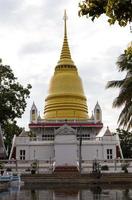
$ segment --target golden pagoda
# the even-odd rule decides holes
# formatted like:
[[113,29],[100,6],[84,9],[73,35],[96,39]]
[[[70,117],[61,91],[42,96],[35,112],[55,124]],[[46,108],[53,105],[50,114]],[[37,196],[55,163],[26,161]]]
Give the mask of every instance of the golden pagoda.
[[88,112],[86,100],[83,89],[82,82],[78,74],[78,71],[71,57],[67,36],[67,23],[66,25],[67,17],[66,12],[65,10],[64,17],[64,38],[60,58],[55,69],[54,75],[51,79],[47,98],[45,99],[44,118],[44,119],[49,120],[58,119],[79,120],[84,120],[88,119]]

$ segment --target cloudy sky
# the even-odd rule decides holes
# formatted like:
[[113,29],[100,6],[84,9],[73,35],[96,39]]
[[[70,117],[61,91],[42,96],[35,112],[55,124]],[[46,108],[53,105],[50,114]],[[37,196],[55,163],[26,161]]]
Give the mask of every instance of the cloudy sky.
[[41,115],[43,115],[44,101],[47,94],[49,82],[60,55],[63,39],[63,17],[64,9],[67,9],[68,19],[68,37],[72,58],[78,68],[79,73],[83,81],[84,90],[88,100],[89,116],[98,100],[102,109],[104,126],[109,126],[112,130],[117,127],[117,121],[120,110],[116,109],[112,109],[112,102],[118,93],[118,90],[114,90],[112,89],[106,90],[105,87],[108,80],[114,80],[119,79],[124,76],[118,72],[115,63],[117,61],[117,57],[121,54],[131,40],[131,34],[128,26],[124,28],[119,27],[118,25],[110,26],[107,22],[107,18],[104,16],[93,22],[85,17],[78,18],[78,1],[72,0],[55,0],[57,1],[49,0],[0,0],[0,56],[2,59],[4,64],[10,65],[19,81],[25,86],[29,83],[32,85],[31,95],[27,102],[27,107],[22,119],[18,119],[18,125],[28,128],[30,114],[29,114],[32,103],[35,102]]

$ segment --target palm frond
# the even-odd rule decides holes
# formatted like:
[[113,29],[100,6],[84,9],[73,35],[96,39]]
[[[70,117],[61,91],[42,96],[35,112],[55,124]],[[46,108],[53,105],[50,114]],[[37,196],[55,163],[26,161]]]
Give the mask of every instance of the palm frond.
[[127,128],[127,130],[131,129],[132,127],[132,51],[131,49],[127,49],[124,54],[120,55],[116,63],[117,66],[119,71],[123,72],[124,70],[126,73],[126,74],[125,78],[121,80],[117,80],[109,81],[106,86],[106,88],[119,88],[120,91],[119,92],[118,96],[114,99],[113,103],[113,107],[119,107],[124,106],[120,114],[118,119],[119,127],[123,126],[123,128]]
[[128,72],[132,70],[132,58],[131,56],[128,60],[128,56],[125,54],[121,54],[123,55],[120,55],[116,63],[117,66],[119,71],[122,71],[120,72],[124,71]]
[[111,88],[120,88],[124,83],[125,79],[123,80],[109,81],[106,86],[106,89]]
[[124,104],[127,104],[132,101],[132,88],[130,87],[126,88],[121,89],[119,95],[114,99],[113,103],[113,107],[120,107]]
[[132,129],[132,102],[128,103],[130,104],[125,105],[119,116],[118,120],[119,126],[120,128],[122,125],[123,128],[127,128],[128,131],[131,127]]

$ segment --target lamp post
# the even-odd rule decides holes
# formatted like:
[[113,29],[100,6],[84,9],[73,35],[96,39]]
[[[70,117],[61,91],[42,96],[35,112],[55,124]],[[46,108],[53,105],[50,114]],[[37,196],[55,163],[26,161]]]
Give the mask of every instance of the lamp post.
[[82,137],[80,133],[79,136],[79,171],[81,175],[82,165]]

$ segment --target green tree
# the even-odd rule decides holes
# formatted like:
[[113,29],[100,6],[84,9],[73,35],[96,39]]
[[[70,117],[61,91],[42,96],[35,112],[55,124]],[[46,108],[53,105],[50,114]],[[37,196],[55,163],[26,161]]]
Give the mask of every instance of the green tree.
[[15,119],[21,117],[25,110],[27,103],[26,104],[26,99],[29,98],[31,86],[32,85],[28,84],[27,87],[23,87],[17,80],[17,79],[14,75],[12,69],[11,70],[10,66],[4,65],[3,66],[2,61],[0,58],[0,123],[3,129],[5,129],[5,141],[6,147],[7,145],[10,150],[11,141],[13,137],[14,134],[18,134],[19,131],[20,133],[20,129],[16,124]]
[[17,78],[15,77],[11,68],[9,67],[11,66],[4,65],[2,64],[2,60],[0,60],[0,123],[3,125],[10,121],[14,121],[16,117],[17,118],[20,118],[24,112],[26,107],[26,99],[29,98],[29,97],[31,86],[29,83],[25,89],[18,81],[17,83]]
[[132,21],[132,1],[130,0],[85,0],[81,2],[83,3],[79,3],[79,8],[80,8],[79,12],[79,16],[81,16],[85,15],[90,18],[93,22],[95,18],[99,18],[102,14],[105,14],[108,18],[108,22],[111,24],[115,24],[113,23],[118,22],[120,26],[125,26]]
[[121,148],[123,153],[124,158],[132,158],[132,132],[128,132],[128,131],[121,129],[117,129],[115,134],[118,134],[120,141]]
[[9,122],[4,125],[4,140],[5,146],[7,150],[7,154],[9,155],[12,145],[12,140],[15,134],[17,136],[22,132],[22,128],[17,125],[15,120],[14,122],[10,122],[9,124]]
[[132,127],[132,45],[130,45],[124,52],[124,54],[120,55],[117,62],[117,66],[119,71],[122,72],[126,72],[126,73],[125,77],[121,80],[117,80],[109,81],[107,84],[106,88],[119,88],[119,94],[115,99],[113,103],[113,107],[123,107],[118,119],[119,127],[123,127],[123,129],[125,129],[130,130]]

